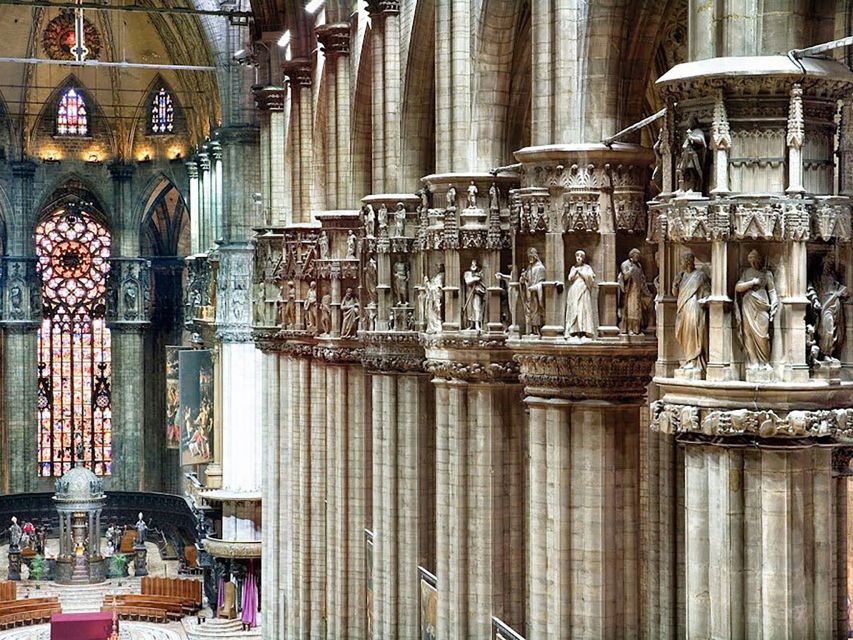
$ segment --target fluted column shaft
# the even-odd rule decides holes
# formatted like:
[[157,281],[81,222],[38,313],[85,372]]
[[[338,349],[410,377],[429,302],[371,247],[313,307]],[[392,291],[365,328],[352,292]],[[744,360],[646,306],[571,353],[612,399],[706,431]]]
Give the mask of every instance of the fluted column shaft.
[[309,60],[293,60],[283,65],[283,70],[290,83],[291,108],[292,174],[292,191],[293,211],[292,222],[297,224],[310,222],[314,204],[312,191],[314,171],[313,164],[313,98],[311,90],[311,64]]

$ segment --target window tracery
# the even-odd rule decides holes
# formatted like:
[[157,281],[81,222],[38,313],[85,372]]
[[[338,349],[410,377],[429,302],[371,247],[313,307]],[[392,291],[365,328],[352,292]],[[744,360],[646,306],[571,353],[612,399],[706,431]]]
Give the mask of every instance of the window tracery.
[[56,210],[36,227],[36,267],[41,283],[43,319],[38,335],[39,372],[37,393],[39,430],[38,456],[39,476],[60,476],[76,463],[78,443],[83,445],[83,463],[98,475],[110,475],[112,437],[110,380],[111,376],[110,332],[105,323],[105,304],[111,240],[108,230],[83,206],[67,205]]
[[153,134],[169,134],[173,132],[174,128],[174,108],[172,98],[169,92],[162,86],[154,96],[151,111],[150,127]]
[[63,95],[58,104],[56,122],[56,131],[58,135],[84,136],[88,135],[89,130],[88,123],[88,111],[83,97],[75,88],[70,88]]

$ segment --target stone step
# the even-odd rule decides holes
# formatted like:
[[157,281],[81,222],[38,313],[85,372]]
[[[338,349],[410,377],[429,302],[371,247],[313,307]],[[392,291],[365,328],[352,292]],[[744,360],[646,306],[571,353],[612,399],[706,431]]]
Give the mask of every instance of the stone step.
[[243,631],[240,619],[231,620],[218,618],[208,618],[199,626],[196,616],[183,619],[182,624],[188,640],[238,640],[261,637],[260,627],[249,631]]

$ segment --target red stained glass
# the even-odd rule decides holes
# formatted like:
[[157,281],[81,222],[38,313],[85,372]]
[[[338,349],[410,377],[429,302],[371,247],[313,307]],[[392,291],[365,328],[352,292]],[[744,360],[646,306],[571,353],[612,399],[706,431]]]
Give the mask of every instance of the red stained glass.
[[40,426],[38,448],[39,475],[60,476],[77,461],[78,446],[82,445],[82,462],[99,475],[110,475],[112,444],[110,382],[111,372],[110,333],[104,317],[107,276],[109,272],[110,233],[86,211],[78,207],[58,209],[36,227],[37,270],[42,284],[43,321],[39,333],[38,413]]

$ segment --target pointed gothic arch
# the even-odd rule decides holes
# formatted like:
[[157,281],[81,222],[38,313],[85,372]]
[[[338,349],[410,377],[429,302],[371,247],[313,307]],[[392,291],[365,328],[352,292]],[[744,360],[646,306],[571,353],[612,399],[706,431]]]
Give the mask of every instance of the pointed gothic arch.
[[156,182],[145,201],[144,211],[140,225],[140,255],[148,257],[183,257],[190,253],[190,212],[186,202],[178,187],[162,173],[155,177]]

